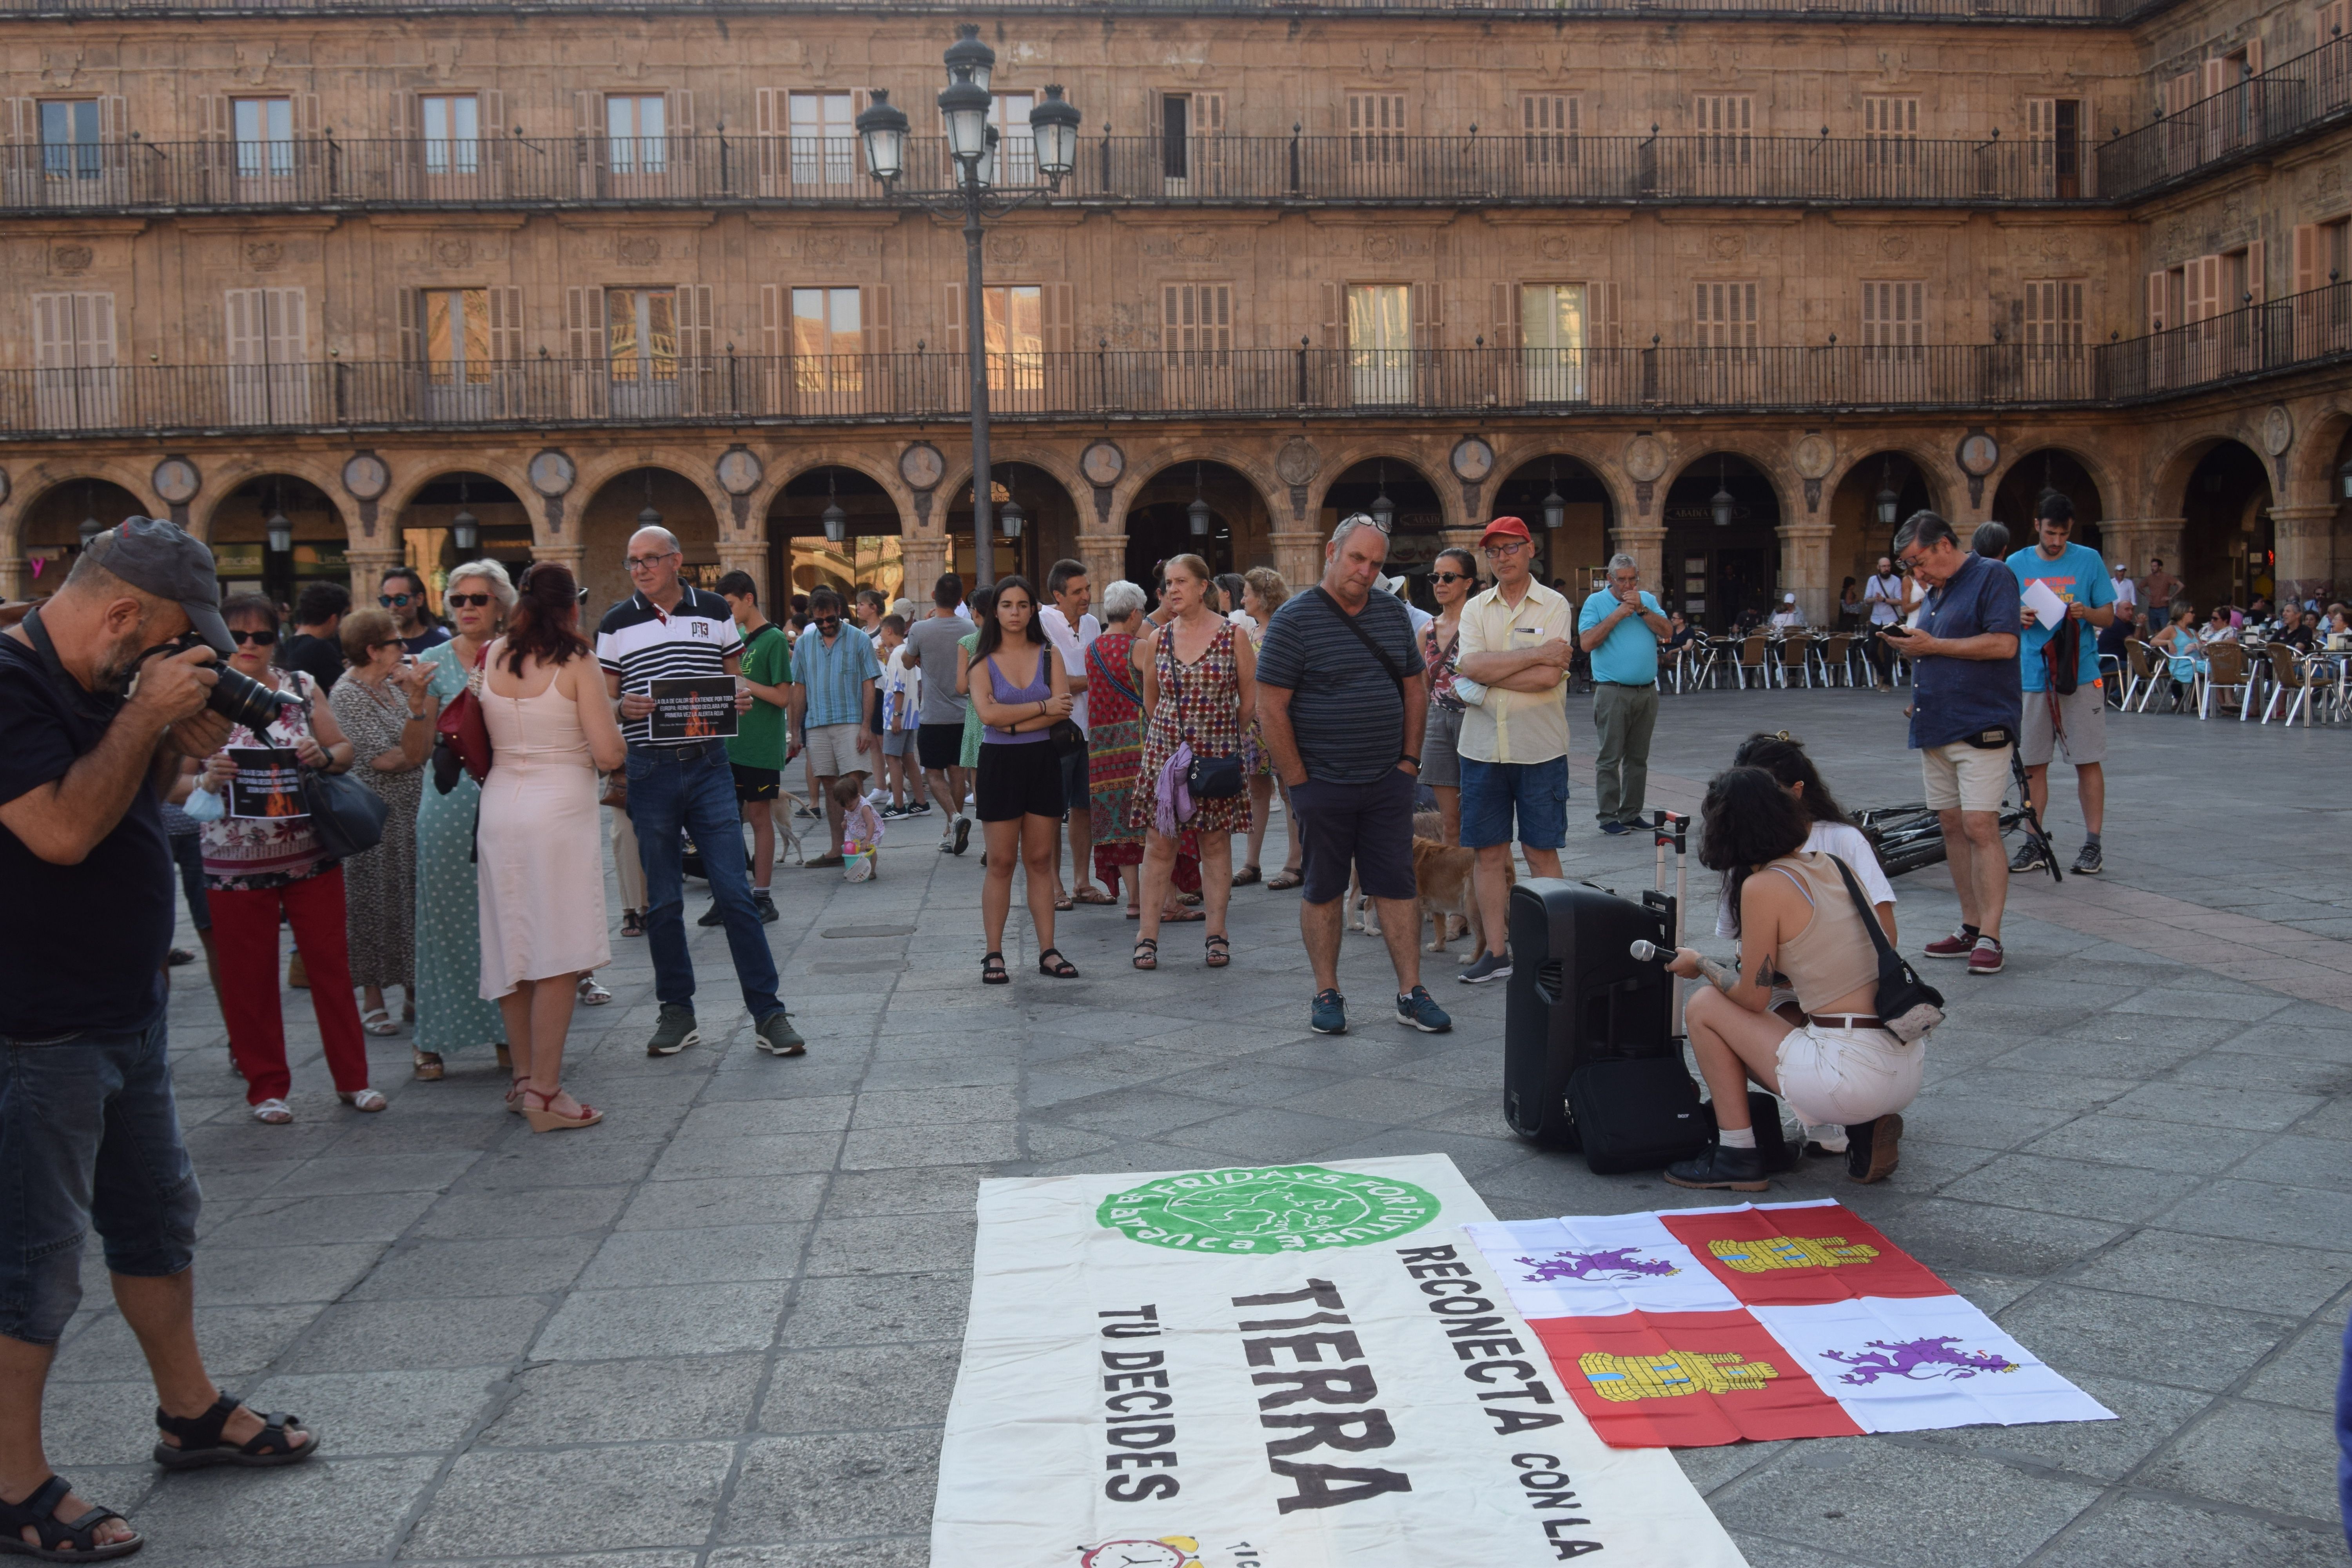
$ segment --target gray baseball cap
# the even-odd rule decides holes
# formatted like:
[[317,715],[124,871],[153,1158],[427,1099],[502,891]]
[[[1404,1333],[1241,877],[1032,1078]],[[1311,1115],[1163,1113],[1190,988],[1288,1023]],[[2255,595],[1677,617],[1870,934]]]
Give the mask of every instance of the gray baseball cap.
[[215,559],[206,545],[170,521],[133,516],[93,537],[86,550],[93,563],[131,585],[153,595],[178,603],[203,640],[225,658],[235,652],[235,644],[219,612],[218,584]]

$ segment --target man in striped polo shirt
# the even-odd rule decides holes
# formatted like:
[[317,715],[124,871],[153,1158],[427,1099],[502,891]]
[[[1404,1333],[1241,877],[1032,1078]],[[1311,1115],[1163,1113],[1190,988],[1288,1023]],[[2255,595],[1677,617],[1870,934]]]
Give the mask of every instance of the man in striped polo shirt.
[[778,972],[750,889],[730,757],[723,739],[654,740],[651,682],[662,679],[738,677],[738,711],[750,707],[751,694],[740,685],[740,644],[727,601],[681,583],[682,549],[668,530],[649,526],[630,536],[626,563],[635,592],[604,616],[596,641],[609,691],[617,699],[627,748],[628,812],[639,843],[646,884],[646,927],[656,973],[659,1016],[647,1054],[668,1057],[700,1040],[692,1002],[696,982],[684,929],[680,832],[689,832],[698,848],[761,1048],[781,1056],[802,1056],[805,1048],[777,994]]

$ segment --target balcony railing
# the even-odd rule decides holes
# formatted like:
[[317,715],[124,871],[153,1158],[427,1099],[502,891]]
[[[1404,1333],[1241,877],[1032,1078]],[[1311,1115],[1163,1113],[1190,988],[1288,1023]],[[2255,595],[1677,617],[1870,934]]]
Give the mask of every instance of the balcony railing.
[[1459,17],[1465,10],[1487,16],[1551,20],[1567,16],[1693,18],[1785,17],[1811,21],[1927,20],[2001,24],[2018,22],[2113,25],[2167,8],[2177,0],[1554,0],[1548,5],[1536,0],[0,0],[0,16],[84,18],[158,16],[248,15],[325,16],[409,13],[655,11],[826,12],[962,15],[974,9],[1119,15],[1270,15],[1286,17],[1363,13]]
[[[1186,418],[1354,414],[1448,415],[1883,410],[1923,412],[2135,405],[2252,377],[2352,361],[2352,283],[2343,283],[2137,340],[2104,344],[1874,345],[1755,348],[1353,350],[1311,348],[1192,353],[1108,350],[991,355],[992,415],[1003,420]],[[961,354],[920,353],[809,357],[649,358],[629,363],[541,359],[464,364],[332,362],[262,365],[146,365],[0,372],[0,437],[50,438],[242,430],[926,422],[966,416],[967,366]]]
[[[1945,141],[1726,136],[1597,136],[1512,132],[1451,137],[1325,136],[1098,137],[1081,143],[1078,169],[1055,201],[1086,205],[1479,205],[1826,203],[1900,206],[2059,203],[2095,196],[2075,145],[2048,141]],[[676,136],[630,139],[348,140],[147,142],[0,148],[0,210],[15,213],[496,207],[887,205],[892,198],[865,174],[854,138]],[[948,184],[944,142],[922,138],[908,146],[908,184],[925,188]],[[1009,184],[1030,179],[1024,147],[1005,174]]]
[[2184,181],[2210,168],[2245,158],[2326,127],[2330,121],[2352,121],[2352,37],[2340,37],[2220,91],[2174,115],[2097,146],[2095,161],[2100,188],[2136,199]]

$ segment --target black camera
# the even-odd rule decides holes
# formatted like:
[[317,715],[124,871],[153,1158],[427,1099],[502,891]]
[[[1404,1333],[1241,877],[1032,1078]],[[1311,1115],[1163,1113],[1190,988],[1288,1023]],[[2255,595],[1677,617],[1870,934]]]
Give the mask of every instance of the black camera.
[[[209,691],[206,705],[209,710],[259,735],[287,709],[299,704],[299,698],[279,692],[229,667],[224,660],[210,666],[217,679]],[[153,650],[163,657],[172,657],[192,648],[209,646],[199,634],[192,630]]]

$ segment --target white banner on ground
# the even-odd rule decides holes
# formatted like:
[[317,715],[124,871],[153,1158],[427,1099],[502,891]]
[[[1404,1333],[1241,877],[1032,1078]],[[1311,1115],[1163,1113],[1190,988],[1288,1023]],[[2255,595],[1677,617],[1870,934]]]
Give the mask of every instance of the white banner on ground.
[[1600,1553],[1601,1567],[1733,1568],[1742,1557],[1666,1451],[1606,1447],[1558,1383],[1541,1347],[1460,1226],[1492,1215],[1444,1154],[1165,1173],[1012,1179],[982,1184],[971,1310],[945,1436],[933,1531],[933,1568],[1530,1568]]

